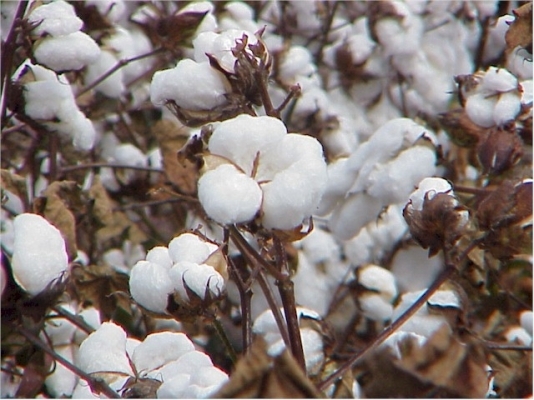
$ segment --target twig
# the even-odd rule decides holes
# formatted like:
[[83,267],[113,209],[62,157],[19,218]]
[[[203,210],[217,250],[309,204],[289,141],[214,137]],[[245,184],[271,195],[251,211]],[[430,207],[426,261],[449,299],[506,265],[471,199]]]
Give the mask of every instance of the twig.
[[51,349],[30,331],[22,327],[18,327],[18,332],[34,345],[39,348],[65,367],[72,372],[88,382],[92,391],[104,394],[110,398],[122,398],[113,390],[101,379],[92,377],[91,375],[86,373],[64,358]]
[[77,93],[75,97],[78,98],[85,93],[92,89],[98,85],[110,76],[116,71],[132,62],[133,62],[155,55],[160,52],[164,50],[163,48],[158,48],[147,53],[143,54],[127,59],[120,60],[117,64],[93,82],[84,88],[83,88]]
[[173,198],[161,200],[155,200],[143,202],[132,203],[119,206],[113,208],[113,211],[122,211],[145,207],[155,206],[163,204],[181,202],[186,201],[190,201],[194,198],[189,198],[189,196],[181,195],[179,198]]
[[528,351],[532,352],[533,350],[532,346],[519,345],[508,343],[502,343],[484,340],[482,340],[482,342],[488,350],[489,349],[493,350],[514,351]]
[[213,325],[221,340],[224,346],[233,365],[237,364],[237,355],[227,336],[221,323],[216,316],[213,316],[212,321]]
[[456,270],[455,265],[448,264],[435,280],[421,296],[397,319],[394,321],[387,327],[367,346],[361,351],[353,356],[344,364],[317,386],[319,390],[324,391],[347,371],[351,368],[362,358],[382,343],[394,332],[401,326],[424,305],[429,298],[438,290],[440,286],[450,278]]
[[1,131],[2,137],[5,137],[7,135],[18,131],[25,127],[26,125],[25,123],[21,123],[5,129]]
[[19,4],[14,16],[13,20],[2,49],[1,68],[1,75],[2,91],[0,100],[1,120],[2,121],[1,125],[4,126],[6,117],[7,101],[9,97],[11,89],[11,71],[13,63],[14,53],[17,47],[16,39],[18,34],[17,29],[23,17],[29,2],[28,0],[22,0]]
[[63,308],[58,306],[55,306],[51,308],[59,315],[63,317],[84,331],[88,334],[90,334],[96,330],[84,321],[84,320],[81,316],[73,314]]
[[225,242],[226,244],[223,251],[230,267],[230,272],[234,278],[240,296],[241,314],[242,341],[243,353],[247,353],[252,343],[252,325],[251,302],[253,293],[249,285],[246,285],[240,274],[242,273],[235,264],[235,262],[227,255],[228,239],[229,232],[225,228]]
[[91,163],[68,166],[64,167],[59,170],[59,173],[66,173],[74,171],[86,169],[101,168],[124,169],[128,169],[159,173],[164,173],[164,170],[154,168],[138,166],[127,165],[117,164],[111,164],[103,162],[94,162],[96,163]]
[[283,101],[275,111],[279,116],[281,113],[293,98],[300,94],[301,88],[299,84],[296,84],[291,86],[289,94],[286,97]]

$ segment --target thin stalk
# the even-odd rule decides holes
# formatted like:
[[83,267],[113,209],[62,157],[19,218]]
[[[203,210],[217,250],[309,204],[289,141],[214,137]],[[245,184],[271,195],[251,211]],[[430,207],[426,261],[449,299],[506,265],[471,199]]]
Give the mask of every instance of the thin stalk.
[[[247,354],[252,343],[252,326],[251,301],[253,293],[249,285],[245,284],[240,272],[234,262],[230,257],[225,257],[227,258],[231,273],[237,286],[240,297],[241,315],[242,321],[241,321],[243,353]],[[228,232],[225,228],[225,237]],[[224,242],[228,244],[228,239]]]
[[110,398],[121,398],[121,396],[113,390],[101,379],[95,378],[86,373],[64,358],[51,349],[30,331],[22,327],[19,327],[18,332],[26,338],[31,343],[49,355],[55,360],[61,364],[66,368],[75,374],[88,382],[92,390],[95,392],[104,394]]
[[49,178],[52,183],[57,180],[58,165],[57,164],[58,152],[59,140],[58,136],[56,132],[51,131],[49,134]]
[[291,346],[291,351],[297,362],[301,367],[303,371],[306,371],[305,365],[305,361],[299,324],[296,307],[296,304],[294,292],[294,284],[290,278],[287,262],[287,256],[282,242],[277,237],[273,237],[276,256],[279,271],[281,271],[284,276],[284,280],[278,280],[277,284],[283,307],[288,330],[288,333]]
[[81,316],[73,314],[63,308],[58,306],[55,306],[51,308],[59,315],[63,317],[69,321],[88,334],[90,334],[96,330],[86,323],[84,319]]
[[367,346],[361,351],[357,353],[333,373],[317,386],[319,390],[324,391],[339,378],[355,365],[360,359],[369,353],[382,343],[393,333],[399,328],[424,305],[427,301],[439,288],[443,284],[451,277],[456,270],[455,265],[450,264],[445,266],[444,270],[439,275],[433,283],[429,287],[399,318],[394,321],[387,327]]
[[83,88],[77,93],[75,97],[78,98],[85,93],[92,89],[98,85],[110,76],[115,72],[121,68],[133,62],[155,55],[164,50],[163,48],[158,48],[152,51],[127,59],[120,60],[117,64],[94,81],[90,84]]
[[237,355],[227,336],[221,323],[215,315],[212,319],[213,325],[221,340],[233,365],[237,364]]
[[111,164],[103,162],[94,162],[96,163],[91,163],[76,165],[68,166],[64,167],[59,170],[60,173],[66,173],[74,171],[86,169],[100,168],[127,169],[136,170],[150,172],[163,173],[166,171],[159,169],[147,167],[126,165],[116,164]]
[[296,85],[291,86],[289,94],[286,97],[283,101],[275,111],[278,115],[285,109],[291,100],[297,96],[300,92],[301,88],[299,84],[294,84]]

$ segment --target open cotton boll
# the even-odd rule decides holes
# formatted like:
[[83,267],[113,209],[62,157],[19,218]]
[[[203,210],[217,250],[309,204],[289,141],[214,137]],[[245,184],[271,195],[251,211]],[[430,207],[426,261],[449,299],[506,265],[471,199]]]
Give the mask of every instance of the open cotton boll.
[[146,255],[146,261],[158,264],[170,270],[172,266],[173,262],[169,253],[169,249],[164,246],[157,246],[148,251]]
[[26,84],[24,92],[25,104],[25,114],[35,119],[52,120],[57,114],[63,101],[69,102],[73,102],[73,95],[69,85],[62,84],[56,80],[37,81]]
[[194,36],[207,31],[215,31],[218,27],[217,20],[213,14],[214,6],[212,2],[206,1],[200,1],[196,2],[192,2],[188,4],[179,11],[178,15],[189,12],[207,12],[207,13],[202,20],[198,26],[195,32]]
[[121,376],[120,374],[134,375],[126,354],[126,333],[121,327],[111,322],[104,322],[96,331],[92,333],[81,343],[76,360],[76,365],[86,373],[101,376],[107,383],[115,381]]
[[432,283],[439,272],[442,268],[443,260],[441,256],[435,256],[429,259],[428,256],[428,251],[418,246],[411,246],[397,251],[392,261],[391,271],[395,275],[398,286],[401,291],[414,291],[421,290],[428,287]]
[[39,215],[24,213],[14,218],[14,228],[15,236],[12,263],[13,275],[18,284],[26,291],[32,295],[36,295],[43,290],[50,284],[61,277],[68,267],[68,257],[65,242],[60,231]]
[[[92,149],[94,145],[96,137],[96,132],[92,121],[85,116],[81,111],[77,110],[72,113],[70,118],[63,121],[63,122],[60,126],[60,132],[64,135],[72,134],[72,144],[77,150],[88,151]],[[61,117],[61,111],[58,115]]]
[[223,278],[213,267],[206,264],[199,264],[183,261],[174,265],[168,273],[174,285],[174,289],[178,294],[182,300],[186,301],[191,300],[186,287],[197,295],[201,299],[206,299],[206,296],[211,296],[211,298],[216,298],[220,296],[224,290],[225,286],[225,282]]
[[477,90],[487,93],[495,93],[497,92],[502,93],[510,91],[516,90],[518,86],[518,82],[516,77],[507,70],[503,68],[490,67],[483,75],[482,80]]
[[156,72],[152,78],[150,94],[152,103],[157,104],[165,104],[166,101],[173,100],[178,106],[188,110],[198,111],[203,110],[209,110],[226,103],[226,94],[231,92],[231,87],[225,76],[220,72],[211,67],[208,62],[198,63],[189,59],[184,59],[179,62],[175,68]]
[[374,321],[386,321],[392,318],[393,311],[393,307],[391,303],[387,301],[381,296],[379,294],[371,293],[365,293],[358,297],[358,303],[361,310],[364,315],[368,318]]
[[136,368],[138,373],[142,373],[159,368],[170,362],[178,359],[187,353],[195,350],[194,344],[184,333],[163,332],[159,332],[148,335],[135,349],[133,353],[132,360]]
[[496,125],[502,125],[515,119],[520,112],[521,108],[520,94],[516,92],[508,92],[500,95],[497,101],[493,110],[493,120]]
[[129,285],[131,295],[135,301],[148,310],[165,315],[168,301],[168,295],[174,292],[174,288],[172,282],[169,276],[169,269],[165,266],[153,262],[145,261],[140,261],[135,264],[130,273]]
[[34,51],[34,55],[37,61],[55,71],[62,72],[60,71],[78,70],[91,63],[97,60],[100,53],[100,49],[94,40],[89,36],[82,32],[76,32],[62,36],[44,38],[38,42]]
[[218,247],[212,243],[207,242],[203,240],[197,235],[190,233],[184,233],[174,238],[170,241],[168,249],[169,255],[173,263],[185,261],[198,264],[202,263],[208,259],[208,258]]
[[28,16],[28,21],[36,26],[32,31],[32,35],[37,36],[42,36],[46,34],[53,36],[58,36],[67,35],[78,31],[83,27],[83,22],[76,14],[73,6],[65,1],[61,0],[57,0],[48,4],[42,5],[34,9]]
[[[45,380],[45,384],[50,395],[54,398],[63,398],[71,396],[77,383],[78,379],[77,375],[58,362],[55,366],[53,373],[47,376]],[[66,345],[62,346],[54,346],[54,352],[69,362],[73,363],[75,349],[73,345]]]
[[531,311],[522,311],[520,315],[520,323],[523,328],[532,336],[533,330],[533,312]]
[[465,109],[468,116],[471,121],[480,126],[485,128],[489,128],[495,124],[493,117],[494,108],[496,104],[497,100],[496,96],[489,97],[481,93],[477,93],[468,97],[465,105]]
[[118,22],[125,14],[126,10],[126,6],[123,0],[86,0],[84,4],[95,6],[101,15],[105,16],[111,22]]
[[251,175],[258,152],[262,155],[267,150],[272,146],[280,141],[286,135],[287,131],[285,126],[282,121],[274,117],[264,116],[254,117],[246,114],[242,114],[232,119],[224,121],[216,126],[208,144],[209,151],[213,154],[225,157],[241,168],[247,175]]
[[388,270],[377,265],[371,264],[357,269],[358,283],[366,288],[375,292],[381,296],[385,301],[392,302],[397,295],[397,289],[394,275]]
[[431,199],[438,193],[446,193],[452,190],[452,187],[448,181],[442,178],[436,177],[427,177],[420,181],[418,185],[416,190],[409,196],[409,200],[414,210],[422,210],[425,197]]
[[[51,312],[47,317],[45,324],[45,331],[53,345],[60,345],[71,344],[76,327],[77,326],[65,318],[60,316],[55,312]],[[63,310],[74,315],[76,314],[76,310],[70,305],[65,304],[58,306]]]
[[255,180],[237,170],[237,168],[230,164],[223,164],[213,170],[207,172],[198,180],[198,194],[200,202],[209,217],[224,225],[245,222],[251,220],[256,214],[261,207],[263,194],[261,188]]
[[505,337],[508,342],[514,343],[518,343],[524,346],[531,346],[532,342],[532,336],[522,327],[517,326],[507,329],[505,333]]
[[311,75],[316,72],[316,67],[314,66],[312,56],[307,48],[300,46],[292,46],[287,52],[282,54],[282,58],[278,72],[278,78],[287,85],[292,85],[298,82],[299,77]]

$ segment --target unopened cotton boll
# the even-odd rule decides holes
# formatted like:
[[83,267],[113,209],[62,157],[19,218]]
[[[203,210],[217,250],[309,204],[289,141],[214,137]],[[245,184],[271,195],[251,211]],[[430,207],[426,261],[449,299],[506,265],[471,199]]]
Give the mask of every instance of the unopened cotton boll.
[[28,16],[28,22],[36,25],[32,31],[32,35],[39,37],[47,34],[53,36],[58,36],[67,35],[79,31],[83,25],[83,21],[78,17],[77,17],[73,6],[65,1],[61,0],[57,0],[48,4],[42,5],[34,9]]
[[220,72],[211,67],[208,62],[198,63],[189,59],[184,59],[179,62],[175,68],[156,72],[152,79],[150,94],[151,100],[154,104],[164,104],[171,99],[180,107],[193,111],[210,110],[216,107],[224,104],[227,100],[225,95],[231,91],[231,87],[225,76]]
[[38,42],[34,52],[34,56],[38,62],[58,72],[73,70],[78,70],[98,59],[100,53],[100,49],[94,40],[89,36],[82,32],[75,32],[67,35],[54,37],[47,37]]
[[131,270],[129,282],[130,292],[135,301],[148,310],[165,315],[168,301],[168,295],[174,292],[174,288],[172,282],[169,276],[169,268],[156,263],[147,261],[138,261]]
[[227,164],[223,164],[215,169],[207,172],[199,179],[198,186],[198,193],[199,199],[203,207],[209,216],[216,221],[222,224],[232,224],[249,221],[253,218],[261,207],[263,195],[260,187],[255,180],[240,172],[233,165]]
[[14,250],[12,261],[13,275],[18,284],[26,291],[32,295],[36,295],[43,290],[50,284],[61,277],[68,267],[68,257],[65,242],[60,231],[39,215],[24,213],[14,218],[14,229],[15,233]]

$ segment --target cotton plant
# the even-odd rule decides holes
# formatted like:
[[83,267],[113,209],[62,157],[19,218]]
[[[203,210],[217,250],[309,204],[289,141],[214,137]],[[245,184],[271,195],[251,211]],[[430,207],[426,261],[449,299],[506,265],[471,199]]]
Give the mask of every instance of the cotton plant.
[[129,340],[125,331],[119,326],[110,322],[106,322],[82,342],[76,360],[77,365],[85,371],[104,380],[118,391],[127,389],[122,387],[132,378],[140,378],[154,380],[158,385],[154,394],[159,398],[206,398],[215,393],[228,379],[227,374],[214,366],[209,356],[202,352],[195,349],[193,342],[183,333],[160,332],[148,335],[142,342]]
[[175,303],[190,310],[202,309],[224,294],[228,274],[226,264],[224,260],[218,251],[218,246],[202,239],[197,235],[190,233],[185,233],[176,237],[169,242],[168,246],[157,246],[148,251],[145,259],[137,262],[131,270],[129,282],[131,295],[136,302],[146,309],[156,314],[165,315],[173,314],[168,308],[170,295]]
[[381,127],[365,142],[360,145],[348,158],[338,160],[335,164],[331,164],[333,178],[329,182],[318,211],[319,215],[329,215],[329,227],[337,238],[347,240],[355,236],[367,224],[378,217],[382,209],[389,205],[403,202],[418,182],[425,177],[436,174],[436,155],[432,144],[437,142],[434,133],[409,118],[393,119]]
[[57,131],[63,138],[69,138],[76,149],[82,151],[87,151],[92,149],[96,138],[96,134],[94,125],[77,106],[72,89],[67,78],[63,75],[58,75],[53,71],[39,65],[33,65],[29,60],[22,64],[14,76],[15,80],[22,81],[24,97],[24,114],[33,119],[44,124],[50,131]]
[[58,72],[73,70],[79,70],[95,61],[100,56],[100,49],[92,38],[81,30],[83,22],[76,14],[73,6],[63,0],[59,0],[36,8],[28,15],[28,23],[33,27],[31,34],[36,40],[34,44],[34,55],[38,63]]

